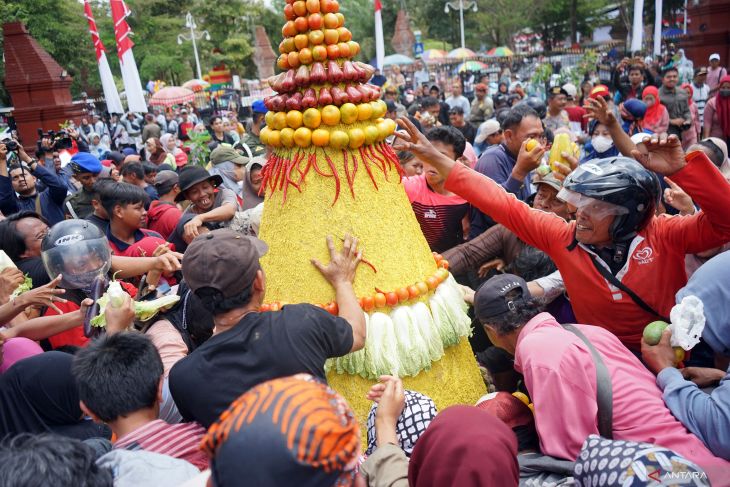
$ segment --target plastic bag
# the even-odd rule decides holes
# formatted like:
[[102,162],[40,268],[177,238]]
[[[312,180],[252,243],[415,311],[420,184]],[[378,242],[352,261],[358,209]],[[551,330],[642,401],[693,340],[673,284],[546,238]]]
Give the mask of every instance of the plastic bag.
[[670,318],[671,322],[670,329],[672,333],[670,344],[674,347],[680,347],[687,351],[694,347],[700,340],[705,325],[704,306],[701,300],[695,296],[690,295],[683,298],[681,302],[675,305],[670,312]]

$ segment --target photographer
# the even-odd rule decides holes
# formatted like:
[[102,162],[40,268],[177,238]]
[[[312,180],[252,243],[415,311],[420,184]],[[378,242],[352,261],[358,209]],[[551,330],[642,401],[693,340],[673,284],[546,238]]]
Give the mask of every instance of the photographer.
[[[63,181],[28,155],[20,144],[14,141],[6,141],[0,144],[0,210],[6,216],[24,210],[31,210],[43,215],[52,225],[64,219],[63,204],[67,193],[67,189]],[[7,156],[9,152],[16,152],[21,163],[8,166]],[[36,179],[40,179],[46,187],[43,191],[37,191],[36,184]]]

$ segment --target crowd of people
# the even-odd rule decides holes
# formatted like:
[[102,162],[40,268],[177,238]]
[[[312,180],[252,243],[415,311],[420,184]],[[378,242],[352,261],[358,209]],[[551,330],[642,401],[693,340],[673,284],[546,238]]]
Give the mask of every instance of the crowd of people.
[[[265,196],[261,181],[269,150],[259,139],[267,111],[262,101],[254,102],[245,126],[235,115],[202,117],[191,105],[103,119],[96,114],[64,132],[43,134],[31,156],[17,140],[0,143],[0,485],[174,486],[277,485],[335,486],[650,485],[654,482],[730,485],[730,208],[730,77],[713,53],[707,67],[692,68],[692,82],[681,84],[687,63],[666,63],[658,73],[638,58],[618,62],[611,82],[549,85],[546,100],[530,95],[508,74],[492,94],[489,83],[453,79],[445,86],[431,85],[422,65],[409,80],[399,71],[372,78],[383,90],[387,113],[399,126],[392,144],[405,174],[401,182],[429,248],[447,260],[473,316],[471,345],[489,393],[476,403],[438,410],[429,396],[405,388],[399,376],[383,376],[367,393],[372,405],[364,432],[348,403],[326,384],[325,361],[364,348],[368,329],[352,285],[363,254],[357,235],[326,239],[331,260],[311,262],[334,289],[336,314],[307,303],[288,304],[275,311],[261,312],[268,281],[259,261],[268,247],[258,236]],[[687,314],[703,318],[700,342],[679,358],[673,334]],[[643,328],[657,319],[671,323],[656,344],[647,342]],[[194,133],[205,134],[205,161],[194,160],[189,142]],[[563,133],[576,150],[551,155],[551,144]],[[146,312],[160,297],[174,297],[169,305]],[[108,285],[108,304],[98,303]]]

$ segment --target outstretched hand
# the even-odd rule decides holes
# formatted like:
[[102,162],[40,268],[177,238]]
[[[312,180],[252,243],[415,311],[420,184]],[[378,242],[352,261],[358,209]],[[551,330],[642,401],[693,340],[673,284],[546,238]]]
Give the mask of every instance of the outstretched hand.
[[679,186],[668,177],[664,177],[664,180],[669,187],[664,190],[664,202],[676,209],[683,215],[690,215],[695,213],[695,207],[692,198]]
[[647,155],[636,149],[631,152],[632,156],[646,168],[650,170],[666,176],[670,176],[682,169],[686,164],[685,155],[680,142],[676,135],[658,134],[654,134],[649,137],[648,133],[642,142],[648,152]]
[[609,127],[618,122],[613,112],[609,107],[607,102],[601,96],[595,99],[589,98],[585,100],[585,104],[583,108],[587,111],[586,116],[595,119],[599,122],[607,127]]
[[342,250],[337,253],[332,236],[327,236],[327,244],[330,256],[330,263],[326,266],[316,259],[311,259],[312,264],[316,267],[329,283],[334,287],[344,283],[352,283],[354,280],[356,269],[359,264],[362,260],[362,252],[358,248],[358,239],[346,234],[344,238]]
[[445,178],[446,178],[456,162],[450,159],[437,150],[426,137],[423,133],[422,134],[408,118],[404,117],[397,120],[399,125],[406,130],[395,132],[396,140],[393,146],[395,150],[412,152],[423,162],[427,162],[432,166]]
[[54,305],[54,302],[59,303],[65,303],[68,301],[59,296],[65,294],[65,289],[57,288],[62,279],[62,275],[60,274],[47,284],[30,290],[20,295],[17,299],[22,302],[23,307],[32,306],[41,306],[50,308],[60,315],[64,313],[59,308]]

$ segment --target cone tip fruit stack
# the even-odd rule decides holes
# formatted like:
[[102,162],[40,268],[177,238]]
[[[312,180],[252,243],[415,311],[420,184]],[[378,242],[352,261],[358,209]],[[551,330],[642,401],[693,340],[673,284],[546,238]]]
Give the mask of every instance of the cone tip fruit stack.
[[[267,114],[267,124],[260,134],[261,142],[274,148],[305,148],[310,146],[339,148],[374,144],[383,141],[395,131],[395,123],[383,118],[388,108],[380,98],[380,88],[367,83],[376,68],[352,59],[360,53],[360,45],[352,39],[352,33],[344,26],[345,18],[339,11],[339,2],[335,0],[286,0],[284,15],[286,22],[282,29],[283,39],[279,46],[280,55],[276,64],[282,72],[266,80],[276,93],[263,101],[272,114]],[[310,115],[297,140],[281,132],[287,128],[294,130],[302,128],[299,116],[281,117],[284,112],[303,112],[308,110],[319,111],[321,116]],[[348,127],[342,130],[347,136],[346,142],[340,134],[333,138],[331,128],[341,124],[348,126],[360,122],[359,127]],[[309,132],[319,129],[329,132],[328,136],[321,132],[314,138]],[[375,127],[378,132],[366,130],[369,125]]]

